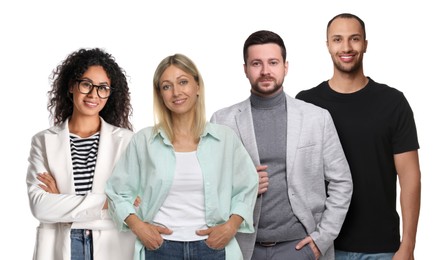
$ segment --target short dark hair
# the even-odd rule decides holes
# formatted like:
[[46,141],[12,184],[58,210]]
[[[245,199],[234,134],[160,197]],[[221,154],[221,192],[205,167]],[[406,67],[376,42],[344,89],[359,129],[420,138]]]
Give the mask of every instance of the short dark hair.
[[253,33],[247,38],[244,44],[243,51],[243,56],[245,65],[246,64],[248,56],[248,50],[249,46],[253,45],[270,43],[274,43],[280,46],[281,50],[282,57],[284,62],[286,61],[286,48],[283,39],[277,34],[271,31],[264,30],[260,30]]
[[129,119],[132,114],[132,107],[130,101],[130,93],[125,72],[116,62],[112,55],[99,48],[91,49],[80,49],[69,54],[65,60],[53,70],[51,77],[52,80],[51,89],[48,93],[49,100],[47,107],[54,122],[54,125],[59,125],[73,114],[73,103],[72,94],[69,90],[84,73],[92,66],[102,66],[111,81],[111,85],[112,91],[104,108],[100,111],[99,115],[107,122],[113,125],[129,129],[133,129]]
[[366,41],[366,33],[365,24],[363,20],[357,16],[353,14],[349,13],[342,13],[335,16],[328,22],[327,27],[327,38],[328,36],[328,31],[330,26],[334,20],[338,18],[351,19],[356,19],[360,24],[363,31],[363,36]]

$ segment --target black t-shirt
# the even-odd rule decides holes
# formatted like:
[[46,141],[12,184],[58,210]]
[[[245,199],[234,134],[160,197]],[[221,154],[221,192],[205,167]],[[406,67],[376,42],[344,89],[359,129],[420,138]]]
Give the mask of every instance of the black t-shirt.
[[314,88],[300,92],[296,97],[297,98],[324,108],[328,110],[332,116],[350,167],[353,180],[353,194],[350,206],[344,223],[340,233],[335,242],[335,249],[346,251],[371,253],[388,252],[394,252],[398,250],[400,243],[400,221],[396,206],[396,193],[397,173],[395,168],[393,155],[396,154],[419,149],[417,133],[412,110],[403,93],[386,85],[377,83],[369,78],[368,84],[362,90],[348,94],[337,93],[331,89],[326,80]]

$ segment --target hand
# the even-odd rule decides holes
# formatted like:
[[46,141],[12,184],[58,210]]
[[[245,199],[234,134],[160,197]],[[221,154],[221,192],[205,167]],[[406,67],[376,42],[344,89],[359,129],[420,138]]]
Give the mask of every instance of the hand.
[[132,231],[140,240],[145,247],[150,250],[154,250],[158,248],[162,245],[163,241],[161,234],[168,234],[166,235],[172,234],[172,230],[162,226],[155,225],[141,221],[136,215],[132,214],[124,220],[128,225]]
[[414,260],[413,248],[407,248],[402,244],[399,249],[394,255],[392,259],[393,260]]
[[154,250],[158,248],[162,245],[163,241],[161,234],[165,234],[169,235],[172,234],[172,231],[166,227],[154,225],[152,224],[143,222],[142,225],[141,229],[136,233],[135,233],[141,241],[143,245],[147,248],[151,250]]
[[268,190],[269,182],[268,174],[265,170],[269,167],[266,165],[260,165],[255,167],[259,176],[259,180],[258,195],[259,195],[267,191]]
[[222,224],[202,230],[197,230],[195,234],[202,236],[208,235],[208,237],[205,242],[206,242],[207,246],[213,249],[223,249],[230,241],[236,234],[239,228],[241,223],[243,222],[243,218],[239,215],[233,214],[228,221]]
[[56,182],[52,175],[49,173],[46,172],[42,173],[38,173],[36,178],[44,184],[39,184],[39,187],[46,191],[47,192],[55,194],[60,194],[60,193],[57,187]]
[[140,206],[139,205],[141,204],[141,198],[138,196],[137,196],[133,204],[136,208]]
[[315,259],[318,260],[321,254],[320,251],[313,240],[310,236],[308,236],[302,240],[296,245],[296,249],[299,250],[305,246],[305,245],[309,245],[311,248],[315,256]]

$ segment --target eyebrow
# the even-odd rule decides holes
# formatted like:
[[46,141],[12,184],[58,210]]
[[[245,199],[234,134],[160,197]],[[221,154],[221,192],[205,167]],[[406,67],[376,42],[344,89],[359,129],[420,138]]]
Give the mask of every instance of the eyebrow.
[[[85,80],[89,81],[93,84],[94,84],[93,80],[87,77],[82,77],[84,78],[80,78],[80,80]],[[102,84],[111,85],[106,81],[102,81],[104,82],[98,82],[99,85],[104,85]]]
[[[332,38],[341,37],[345,37],[343,35],[339,34],[336,34],[334,35],[329,36]],[[354,37],[355,36],[362,37],[362,34],[356,33],[357,34],[352,34],[348,36],[350,37]]]

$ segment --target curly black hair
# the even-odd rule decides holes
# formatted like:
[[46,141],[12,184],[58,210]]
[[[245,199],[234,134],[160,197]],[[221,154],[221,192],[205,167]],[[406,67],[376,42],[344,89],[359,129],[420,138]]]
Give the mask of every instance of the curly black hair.
[[49,97],[47,108],[55,126],[60,124],[72,115],[73,111],[73,99],[69,89],[76,84],[76,80],[80,79],[90,66],[102,66],[111,82],[112,91],[104,108],[100,111],[99,115],[107,122],[116,126],[126,128],[132,130],[132,125],[129,120],[132,115],[132,107],[130,101],[130,94],[125,71],[118,65],[112,55],[98,48],[91,49],[80,49],[72,53],[59,65],[54,69],[50,77],[52,81],[51,90],[47,93]]

